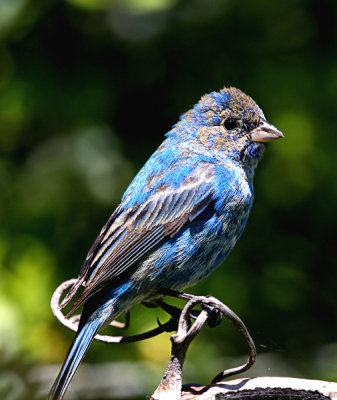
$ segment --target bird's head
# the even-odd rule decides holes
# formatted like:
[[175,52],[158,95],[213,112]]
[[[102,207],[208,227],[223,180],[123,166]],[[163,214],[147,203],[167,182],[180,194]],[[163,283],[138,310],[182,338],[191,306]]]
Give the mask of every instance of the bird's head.
[[238,89],[230,87],[222,89],[218,92],[212,92],[203,96],[197,104],[188,112],[182,116],[181,122],[184,127],[188,127],[189,134],[191,134],[204,146],[214,151],[228,154],[233,157],[240,160],[251,159],[259,159],[263,152],[265,143],[283,137],[283,134],[275,127],[266,121],[263,111],[257,105],[252,98],[248,96]]

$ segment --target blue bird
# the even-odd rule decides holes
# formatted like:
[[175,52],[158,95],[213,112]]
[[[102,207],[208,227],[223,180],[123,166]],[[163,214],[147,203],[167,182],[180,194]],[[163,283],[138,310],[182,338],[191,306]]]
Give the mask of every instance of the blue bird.
[[227,256],[240,236],[246,224],[253,200],[253,180],[254,170],[264,151],[266,142],[283,137],[282,133],[267,121],[262,111],[252,99],[236,88],[226,88],[203,96],[191,110],[181,116],[179,122],[167,133],[164,141],[139,172],[126,191],[119,205],[103,228],[89,252],[78,278],[61,305],[63,307],[70,303],[80,288],[85,288],[73,306],[71,312],[83,305],[78,331],[49,395],[49,400],[62,399],[69,384],[96,333],[132,305],[157,297],[160,289],[181,290],[199,282],[210,274]]

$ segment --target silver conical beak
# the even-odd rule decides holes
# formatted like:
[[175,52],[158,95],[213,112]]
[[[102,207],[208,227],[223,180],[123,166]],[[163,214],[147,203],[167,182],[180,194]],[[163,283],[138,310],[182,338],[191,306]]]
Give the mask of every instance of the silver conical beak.
[[262,120],[262,123],[257,127],[250,132],[251,141],[256,142],[268,142],[277,139],[283,138],[284,136],[281,131],[280,131],[274,126],[266,121],[267,120]]

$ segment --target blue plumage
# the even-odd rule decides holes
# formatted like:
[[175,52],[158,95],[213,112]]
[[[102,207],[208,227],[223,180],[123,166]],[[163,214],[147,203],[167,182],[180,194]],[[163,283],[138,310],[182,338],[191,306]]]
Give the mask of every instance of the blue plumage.
[[98,318],[87,323],[85,329],[80,330],[76,336],[69,350],[60,372],[51,390],[49,397],[57,399],[57,398],[62,399],[69,384],[78,366],[88,349],[98,329],[99,325],[99,320]]
[[165,140],[136,176],[125,193],[120,204],[110,218],[93,245],[82,268],[77,282],[72,288],[62,303],[62,307],[71,302],[80,287],[84,285],[84,290],[72,307],[72,311],[84,303],[77,335],[49,395],[49,399],[61,399],[73,375],[97,331],[108,324],[123,311],[134,304],[153,298],[159,289],[181,290],[198,282],[210,274],[225,258],[234,246],[246,224],[253,199],[253,180],[254,170],[263,153],[266,142],[282,137],[282,133],[266,121],[262,111],[251,98],[235,88],[224,88],[223,90],[206,95],[188,112],[182,115],[180,120],[166,136]]

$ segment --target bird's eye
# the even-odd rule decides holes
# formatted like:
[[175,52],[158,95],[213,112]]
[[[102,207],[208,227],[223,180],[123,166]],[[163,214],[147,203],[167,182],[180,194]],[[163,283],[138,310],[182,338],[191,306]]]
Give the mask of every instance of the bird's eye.
[[240,125],[240,121],[238,119],[232,118],[228,118],[224,120],[223,125],[224,126],[226,130],[230,131],[235,129],[239,127]]

